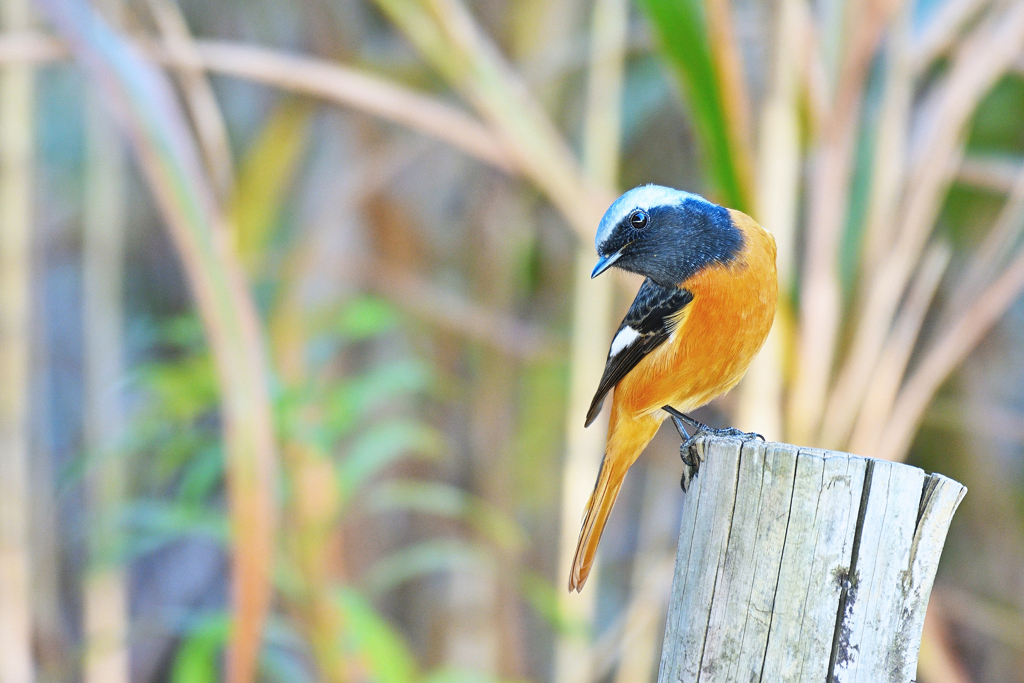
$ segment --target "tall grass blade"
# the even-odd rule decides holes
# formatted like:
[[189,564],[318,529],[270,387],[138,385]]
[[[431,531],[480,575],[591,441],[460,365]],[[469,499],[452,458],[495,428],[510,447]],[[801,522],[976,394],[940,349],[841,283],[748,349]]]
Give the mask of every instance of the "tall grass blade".
[[225,122],[210,82],[199,64],[198,52],[187,23],[176,0],[148,0],[149,8],[161,33],[168,51],[175,55],[181,65],[178,70],[178,79],[195,129],[198,142],[211,179],[220,198],[226,201],[231,194],[234,180],[234,166]]
[[259,318],[241,267],[229,243],[227,224],[202,164],[200,154],[167,78],[81,0],[42,0],[40,4],[80,61],[104,92],[124,126],[177,249],[202,318],[217,369],[222,398],[221,411],[226,454],[233,540],[232,633],[227,655],[227,680],[231,683],[248,683],[254,679],[264,624],[271,597],[270,577],[276,521],[276,447],[267,385],[269,379]]
[[[1024,3],[1010,6],[975,29],[959,48],[948,74],[921,105],[915,135],[910,141],[908,168],[904,182],[904,194],[895,223],[900,229],[868,287],[863,307],[856,319],[852,343],[842,366],[829,403],[836,407],[829,411],[830,415],[847,416],[855,413],[840,404],[861,401],[868,377],[872,376],[907,285],[917,267],[963,153],[965,134],[972,115],[983,96],[988,93],[1024,46]],[[840,435],[850,421],[837,419],[822,427],[825,434]]]
[[928,250],[911,286],[908,295],[882,353],[876,370],[869,383],[849,440],[849,448],[851,452],[870,456],[877,452],[879,445],[876,440],[880,438],[886,419],[892,412],[898,392],[906,373],[914,347],[919,339],[925,320],[952,254],[949,245],[939,241]]
[[[570,359],[570,382],[566,418],[565,457],[562,467],[561,516],[558,555],[558,584],[565,585],[571,568],[579,535],[579,524],[604,454],[607,420],[603,417],[586,429],[580,416],[585,415],[606,358],[606,342],[611,326],[615,284],[610,278],[591,279],[589,271],[594,258],[590,240],[583,240],[576,249],[573,267],[573,311]],[[622,102],[628,11],[626,0],[597,0],[592,11],[587,102],[584,137],[584,172],[603,187],[615,188],[618,184],[622,133]],[[589,591],[574,595],[563,590],[558,593],[558,611],[566,619],[587,625],[585,629],[560,632],[556,642],[553,680],[557,683],[584,683],[590,679],[593,664],[589,641],[596,613],[600,568],[598,563],[592,572]]]
[[254,276],[263,271],[266,256],[282,206],[306,146],[310,118],[310,108],[303,103],[286,102],[276,108],[247,153],[242,165],[230,208],[235,234],[236,251],[250,275]]
[[[0,512],[0,620],[0,683],[31,683],[36,675],[32,649],[31,552],[29,528],[31,504],[29,470],[30,428],[28,395],[31,340],[30,332],[31,248],[33,191],[34,101],[35,86],[33,68],[28,65],[12,65],[0,70],[0,379]],[[30,28],[30,8],[27,0],[4,0],[0,5],[0,28],[11,31],[24,31]]]
[[522,172],[536,184],[585,242],[591,239],[595,226],[612,198],[608,189],[587,183],[571,151],[549,117],[477,24],[461,0],[377,0],[380,7],[410,39],[430,63],[460,92],[467,98],[509,146]]
[[[739,386],[734,425],[763,434],[769,439],[782,439],[784,434],[783,402],[785,358],[793,343],[792,308],[796,287],[797,237],[802,157],[800,114],[800,76],[802,68],[798,40],[779,40],[776,44],[769,91],[760,113],[758,148],[758,169],[753,217],[774,236],[777,247],[777,266],[780,295],[775,322],[767,340]],[[778,5],[776,36],[797,36],[807,32],[806,15],[801,10],[801,0],[782,0]]]
[[[83,304],[86,402],[85,431],[87,457],[95,461],[86,478],[90,511],[90,558],[83,590],[83,616],[85,640],[84,683],[127,683],[129,679],[128,644],[128,585],[126,573],[118,562],[121,529],[115,521],[125,498],[124,464],[118,456],[125,434],[125,409],[120,390],[124,369],[123,263],[126,222],[126,153],[124,142],[108,112],[103,110],[101,94],[93,86],[89,91],[86,113],[87,154],[83,219]],[[118,21],[122,9],[115,0],[104,8],[112,22]]]
[[655,31],[661,53],[675,77],[702,150],[705,170],[708,175],[713,196],[722,203],[749,212],[753,204],[752,162],[748,145],[742,132],[742,114],[733,110],[743,106],[730,89],[739,86],[726,80],[736,77],[735,68],[722,66],[724,46],[713,46],[705,7],[697,0],[641,0],[640,5]]
[[[953,319],[923,353],[920,363],[909,375],[893,403],[894,407],[882,433],[878,457],[897,460],[905,457],[917,428],[929,404],[943,382],[974,348],[1024,291],[1024,250],[1018,250],[1012,261],[974,301],[968,308]],[[1024,221],[1024,208],[1017,202],[1011,200],[1003,210],[1010,216],[1000,217],[1000,221]]]

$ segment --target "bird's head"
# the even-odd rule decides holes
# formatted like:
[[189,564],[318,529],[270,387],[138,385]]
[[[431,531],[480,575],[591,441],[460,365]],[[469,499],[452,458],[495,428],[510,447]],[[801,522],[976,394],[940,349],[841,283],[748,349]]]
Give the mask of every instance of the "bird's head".
[[729,263],[743,247],[743,234],[734,223],[728,210],[693,194],[662,186],[646,185],[629,190],[612,204],[600,222],[595,241],[599,259],[592,273],[593,278],[613,266],[648,277],[659,284],[669,287],[677,286],[704,268],[717,263]]

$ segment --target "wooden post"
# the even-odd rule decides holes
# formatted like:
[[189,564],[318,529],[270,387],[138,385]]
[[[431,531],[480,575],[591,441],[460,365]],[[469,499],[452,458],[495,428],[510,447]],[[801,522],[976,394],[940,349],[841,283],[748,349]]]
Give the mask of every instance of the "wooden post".
[[949,523],[967,488],[953,480],[906,465],[784,444],[705,437],[696,444],[704,460],[685,497],[675,572],[658,683],[809,682],[909,683],[914,680],[926,607]]

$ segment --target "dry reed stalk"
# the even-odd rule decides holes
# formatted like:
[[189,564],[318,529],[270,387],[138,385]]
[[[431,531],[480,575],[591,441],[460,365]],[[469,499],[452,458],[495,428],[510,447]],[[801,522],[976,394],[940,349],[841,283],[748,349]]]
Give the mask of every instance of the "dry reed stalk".
[[871,183],[865,220],[861,266],[861,283],[865,282],[876,270],[891,242],[894,234],[892,219],[897,212],[900,190],[906,167],[906,159],[915,74],[912,68],[910,49],[913,3],[907,2],[902,5],[892,24],[884,46],[885,71],[882,99],[879,109],[877,134],[871,170]]
[[754,168],[750,100],[747,90],[742,60],[735,33],[735,25],[729,0],[704,0],[708,37],[716,79],[721,91],[725,127],[730,155],[734,159],[739,194],[744,204],[738,208],[749,210],[754,200]]
[[[493,123],[493,128],[454,107],[358,69],[260,47],[223,41],[195,41],[195,56],[171,54],[166,47],[140,40],[135,47],[159,63],[204,69],[257,82],[358,109],[444,141],[475,158],[507,172],[521,172],[534,181],[560,211],[581,238],[588,241],[604,209],[612,201],[610,190],[590,187],[557,130],[518,80],[473,86],[490,111],[506,105],[512,110]],[[69,52],[58,42],[35,33],[0,35],[0,62],[46,62],[65,57]],[[493,59],[493,45],[471,43],[490,57],[471,54],[468,59]],[[410,23],[428,20],[418,14],[409,18]],[[483,77],[495,76],[490,70]]]
[[[902,459],[910,447],[912,438],[928,406],[941,384],[1024,291],[1024,250],[1020,250],[1010,264],[974,301],[972,305],[955,318],[924,351],[920,363],[907,378],[894,402],[894,407],[883,430],[877,457],[896,460]],[[1021,206],[1009,204],[1005,210],[1021,211]],[[1024,220],[1024,215],[1018,213],[1016,220]]]
[[[329,454],[309,440],[292,437],[282,443],[282,466],[293,493],[283,521],[286,530],[284,545],[297,572],[297,584],[288,605],[304,626],[320,675],[332,683],[343,683],[354,678],[353,664],[340,646],[345,635],[345,619],[335,601],[329,597],[343,575],[334,539],[341,502],[335,467]],[[291,254],[284,267],[281,291],[268,320],[270,347],[283,384],[287,387],[299,387],[311,379],[307,361],[308,309],[302,293],[316,269],[310,267],[311,256],[318,250],[316,231],[310,231]],[[311,410],[301,417],[314,422],[319,417]]]
[[803,264],[797,352],[800,361],[795,372],[787,414],[788,438],[800,443],[814,442],[820,426],[836,356],[842,310],[838,268],[839,246],[847,215],[856,141],[864,92],[870,63],[897,0],[870,0],[850,11],[855,13],[835,88],[835,94],[812,150],[812,170],[809,183],[806,253]]
[[[770,88],[760,114],[760,130],[758,138],[758,170],[753,217],[774,235],[777,248],[777,264],[780,298],[776,320],[762,350],[754,360],[739,387],[734,421],[737,426],[764,434],[770,440],[782,439],[784,432],[783,403],[783,384],[784,351],[792,344],[791,315],[788,303],[795,284],[797,218],[799,202],[801,163],[799,82],[801,47],[798,40],[778,40],[771,69]],[[780,0],[776,13],[778,36],[799,36],[806,33],[807,14],[800,9],[800,0]]]
[[[901,210],[896,223],[900,229],[887,256],[871,280],[863,308],[856,322],[853,340],[839,377],[868,378],[872,376],[907,285],[917,265],[925,242],[932,229],[942,201],[962,158],[964,132],[979,101],[1006,69],[1024,42],[1024,4],[1014,4],[1000,16],[983,23],[960,48],[949,75],[924,104],[918,120],[922,122],[921,131],[911,145],[910,163]],[[863,396],[860,392],[847,391],[847,383],[837,384],[830,405],[857,404]],[[823,433],[841,441],[842,428],[825,426]],[[837,407],[833,414],[855,414],[855,409]]]
[[959,279],[949,303],[946,308],[951,312],[962,310],[991,282],[993,273],[999,273],[1006,265],[1007,260],[1017,249],[1021,235],[1024,229],[1024,169],[1016,167],[1017,175],[1008,193],[1005,206],[998,216],[996,221],[972,256],[963,274]]
[[1007,193],[1012,189],[1022,167],[1021,161],[1001,157],[990,157],[978,155],[967,155],[962,159],[956,175],[956,183],[984,189],[997,193]]
[[[906,165],[907,136],[910,128],[910,109],[913,90],[913,76],[908,63],[911,17],[913,9],[912,3],[903,3],[892,24],[885,46],[886,64],[885,85],[878,119],[879,125],[873,161],[860,267],[860,290],[866,290],[877,274],[880,263],[888,252],[898,230],[894,229],[893,220],[897,211]],[[848,362],[841,365],[824,410],[820,442],[829,447],[840,447],[849,436],[871,378],[863,369]],[[867,292],[860,291],[861,299]]]
[[232,597],[232,629],[226,657],[228,683],[248,683],[255,679],[258,654],[272,594],[271,576],[276,522],[276,478],[277,454],[267,382],[269,378],[259,318],[240,264],[231,249],[230,232],[200,160],[200,154],[167,78],[103,22],[87,4],[74,0],[47,0],[39,3],[72,48],[78,60],[96,80],[126,130],[182,262],[210,344],[222,395],[221,414],[225,445],[231,527],[233,534]]
[[[562,467],[561,522],[558,546],[558,578],[564,580],[572,564],[579,535],[579,522],[596,479],[605,446],[607,419],[603,416],[588,429],[583,427],[583,420],[602,372],[607,353],[607,336],[612,324],[615,283],[611,278],[592,279],[590,275],[594,258],[589,239],[580,240],[576,250],[573,283],[573,315],[570,360],[570,383],[566,419],[566,448]],[[599,186],[613,188],[617,186],[621,151],[621,127],[624,63],[628,18],[628,4],[623,0],[597,0],[592,13],[590,56],[584,135],[583,166],[591,181]],[[591,679],[593,664],[588,641],[594,620],[600,567],[599,563],[591,573],[589,591],[575,594],[559,591],[558,606],[564,617],[588,626],[587,634],[561,634],[556,642],[553,680],[557,683],[585,683]]]
[[[30,272],[33,191],[34,99],[34,74],[31,65],[9,65],[0,70],[0,379],[0,512],[0,621],[0,683],[31,683],[36,676],[33,652],[31,545],[29,530],[32,486],[29,478],[30,436],[29,411],[29,375],[31,348]],[[0,27],[7,31],[28,31],[32,22],[28,0],[4,0],[0,5]]]
[[213,72],[245,78],[294,92],[322,98],[335,103],[356,108],[443,140],[470,155],[508,172],[517,167],[507,143],[472,116],[433,97],[423,95],[364,71],[318,59],[286,54],[276,50],[221,41],[196,41],[196,51],[200,60],[198,65]]
[[920,335],[921,329],[952,255],[952,250],[944,241],[933,245],[926,254],[910,287],[906,301],[886,342],[875,373],[870,377],[864,392],[864,397],[848,443],[850,452],[870,456],[878,451],[878,440],[886,419],[890,415],[913,351]]
[[[422,0],[423,6],[436,22],[449,48],[453,48],[457,58],[446,68],[454,85],[461,88],[483,117],[512,144],[527,176],[543,189],[552,203],[559,208],[568,223],[587,241],[605,207],[596,189],[586,182],[586,174],[582,172],[571,150],[543,108],[481,29],[461,0]],[[444,68],[448,60],[435,60],[435,65]]]
[[[648,462],[645,480],[643,501],[641,507],[636,552],[631,573],[631,599],[624,611],[622,632],[615,645],[619,655],[619,665],[614,677],[615,683],[630,683],[653,680],[661,650],[663,625],[666,619],[674,567],[672,552],[677,543],[678,533],[675,516],[672,512],[677,504],[679,491],[675,480],[676,468],[670,467],[671,473]],[[593,679],[602,681],[604,674],[599,672]]]
[[[162,45],[140,40],[133,46],[157,63],[187,67],[199,66],[211,72],[223,74],[322,99],[343,106],[352,107],[443,141],[476,159],[506,172],[523,174],[535,181],[581,238],[588,242],[603,211],[612,202],[611,190],[586,187],[580,171],[573,166],[569,175],[575,197],[586,195],[589,199],[574,211],[568,201],[552,199],[558,196],[550,183],[543,183],[522,167],[516,157],[516,145],[470,115],[435,98],[421,94],[367,72],[317,59],[293,55],[276,50],[224,41],[194,41],[200,63],[194,64],[189,57],[170,55]],[[60,40],[30,32],[0,34],[0,63],[44,63],[67,58],[71,54]],[[627,274],[619,276],[619,281],[629,288],[637,287],[640,280]],[[564,141],[557,139],[557,146],[565,147]],[[561,175],[549,172],[544,178]],[[543,167],[543,159],[534,164]]]
[[176,0],[148,0],[148,5],[162,36],[167,51],[177,57],[176,61],[184,65],[178,69],[178,80],[208,171],[222,203],[230,200],[234,179],[234,165],[225,122],[211,85],[202,67],[186,65],[197,63],[198,57],[195,42],[187,23]]
[[[139,41],[138,48],[159,63],[182,68],[202,68],[212,72],[248,80],[360,110],[444,141],[474,158],[506,172],[515,172],[516,166],[507,144],[472,116],[435,98],[421,94],[368,72],[319,59],[290,54],[277,50],[226,41],[199,41],[194,42],[195,50],[186,54],[171,53],[163,44]],[[43,63],[66,58],[71,54],[60,40],[36,33],[20,32],[0,35],[0,63]]]
[[[572,595],[562,589],[573,561],[583,512],[593,488],[604,451],[607,428],[607,411],[603,411],[589,428],[583,428],[583,420],[602,372],[608,346],[607,339],[612,320],[615,284],[611,278],[590,279],[594,258],[581,246],[576,252],[573,274],[573,313],[569,357],[569,390],[566,406],[566,433],[565,454],[561,469],[560,520],[557,562],[558,611],[567,620],[593,627],[601,565],[597,562],[591,573],[588,590]],[[592,663],[587,635],[561,634],[556,643],[553,682],[558,683],[590,683]]]
[[567,144],[543,109],[504,60],[495,46],[482,32],[461,0],[424,0],[425,6],[414,0],[378,0],[381,7],[425,56],[473,105],[507,144],[524,175],[537,185],[583,241],[589,241],[602,213],[612,199],[610,190],[594,186],[585,179]]
[[910,48],[909,58],[912,70],[916,74],[921,74],[938,58],[953,48],[965,26],[992,4],[992,0],[946,0],[935,10],[935,14],[923,29],[918,32]]
[[[86,108],[86,146],[85,191],[83,203],[83,289],[85,422],[84,426],[86,450],[95,463],[89,471],[87,482],[90,526],[90,558],[83,588],[83,629],[85,644],[82,680],[86,683],[126,683],[129,679],[128,641],[128,586],[126,573],[117,559],[120,532],[115,520],[124,502],[125,486],[124,464],[117,451],[124,436],[125,420],[124,407],[119,387],[124,371],[123,267],[126,199],[125,195],[126,161],[124,142],[108,112],[104,110],[100,92],[91,87]],[[107,2],[104,9],[111,22],[119,22],[120,2]]]

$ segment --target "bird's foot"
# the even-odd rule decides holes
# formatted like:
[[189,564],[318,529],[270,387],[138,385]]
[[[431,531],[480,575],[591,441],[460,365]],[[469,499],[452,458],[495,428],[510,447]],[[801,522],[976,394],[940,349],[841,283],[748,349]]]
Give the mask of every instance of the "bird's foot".
[[[680,484],[683,491],[687,490],[691,482],[698,475],[700,463],[704,461],[704,451],[702,437],[706,435],[722,437],[737,438],[744,440],[758,439],[765,440],[762,435],[733,428],[716,429],[708,426],[666,405],[662,408],[669,414],[675,427],[683,440],[680,446],[680,456],[684,466]],[[687,427],[693,430],[692,436]]]
[[704,450],[700,432],[696,432],[681,443],[680,448],[680,455],[683,465],[680,483],[681,488],[684,492],[687,491],[693,479],[698,475],[701,462],[704,460]]

